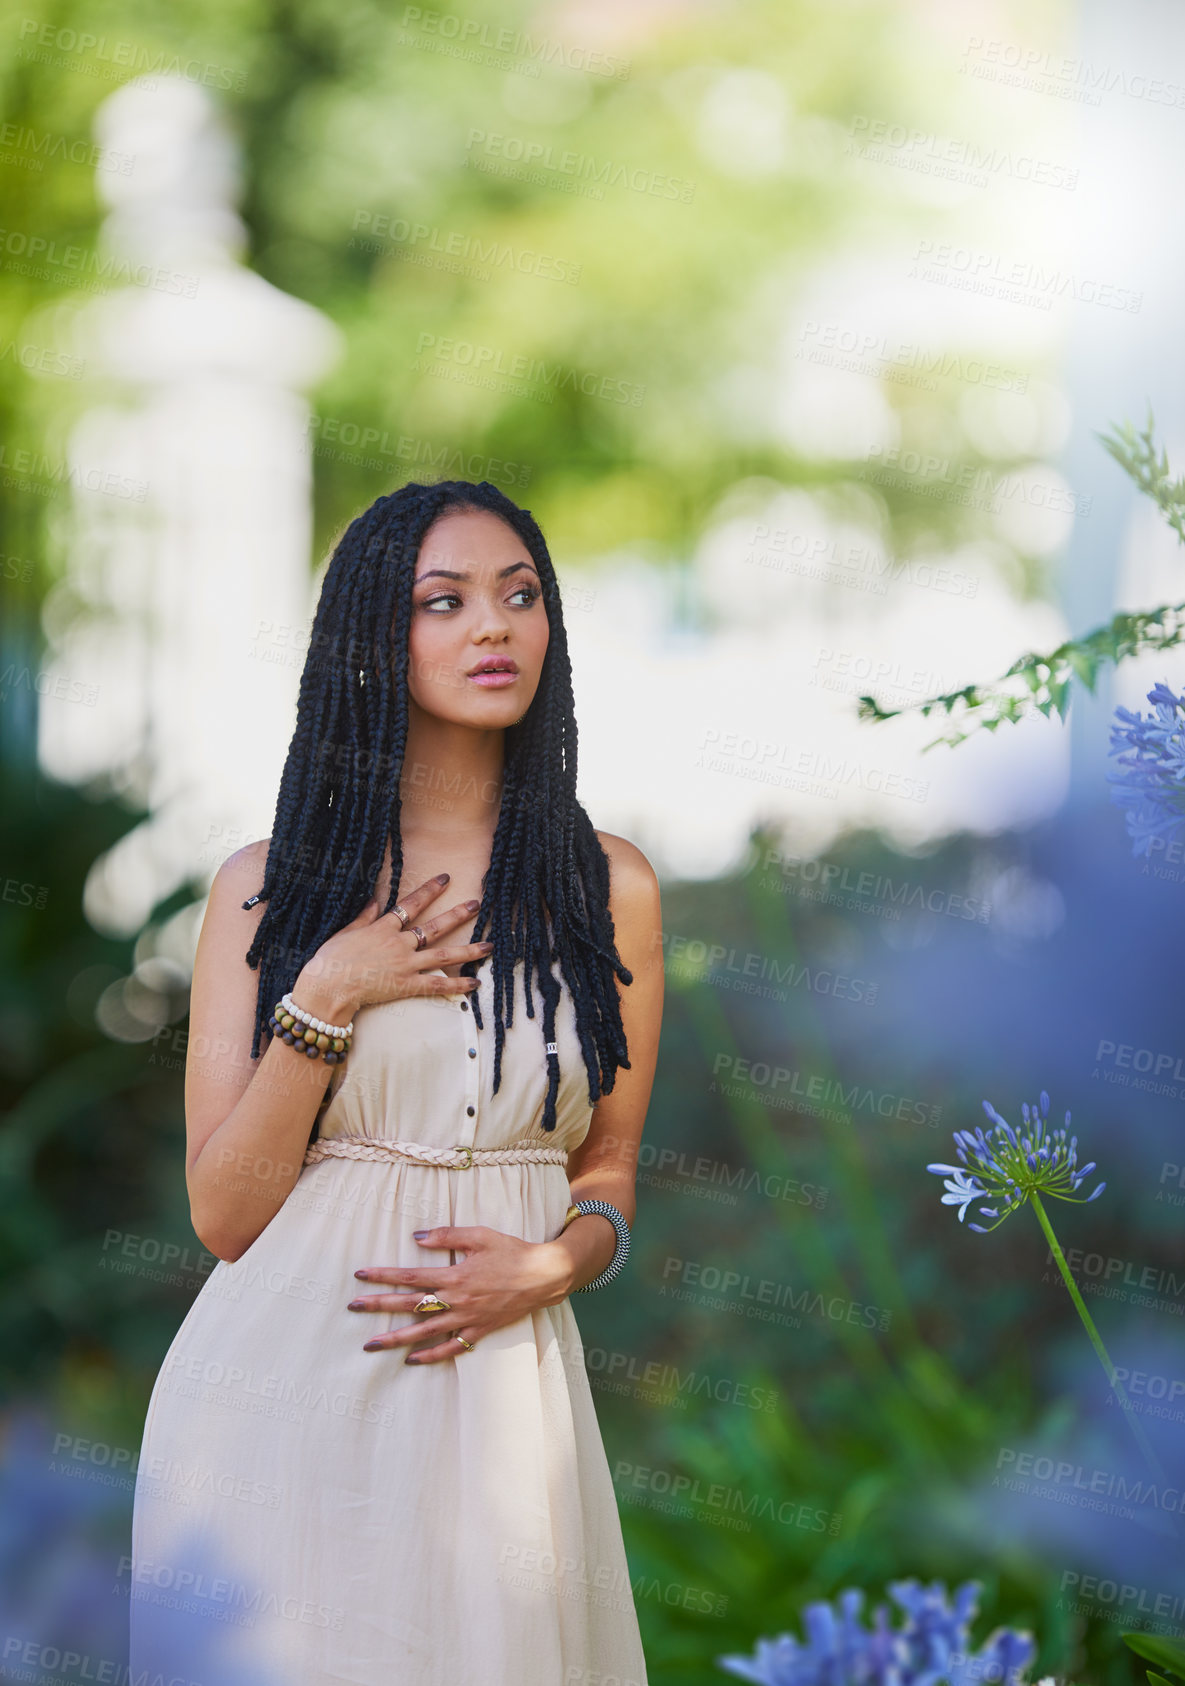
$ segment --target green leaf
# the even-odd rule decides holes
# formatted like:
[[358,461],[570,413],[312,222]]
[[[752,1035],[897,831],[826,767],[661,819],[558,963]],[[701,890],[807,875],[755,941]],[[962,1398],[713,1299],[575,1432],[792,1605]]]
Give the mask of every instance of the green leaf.
[[[1062,721],[1066,720],[1075,681],[1094,694],[1101,668],[1117,665],[1146,651],[1169,649],[1185,642],[1185,601],[1138,612],[1123,612],[1079,638],[1070,639],[1048,654],[1029,652],[1021,655],[995,682],[973,684],[894,710],[881,709],[873,697],[861,698],[861,717],[879,719],[919,712],[924,718],[940,708],[949,717],[959,708],[959,719],[970,729],[935,741],[957,744],[976,730],[996,731],[1003,721],[1018,721],[1037,711],[1048,719],[1055,710]],[[1154,419],[1150,408],[1146,428],[1140,432],[1130,420],[1112,424],[1111,433],[1095,435],[1143,493],[1153,500],[1185,545],[1185,476],[1172,476],[1164,447],[1156,452]]]
[[1123,1642],[1139,1656],[1185,1678],[1185,1643],[1137,1631],[1122,1633]]
[[1087,687],[1093,691],[1098,669],[1098,658],[1093,652],[1071,645],[1066,648],[1066,659],[1074,672]]

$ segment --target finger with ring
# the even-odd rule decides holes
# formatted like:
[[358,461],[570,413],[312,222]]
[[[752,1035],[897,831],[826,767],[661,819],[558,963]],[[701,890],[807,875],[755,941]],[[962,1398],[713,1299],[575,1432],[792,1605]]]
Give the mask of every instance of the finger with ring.
[[428,1314],[417,1324],[405,1325],[389,1330],[364,1343],[363,1350],[368,1351],[404,1346],[412,1346],[430,1339],[446,1341],[451,1338],[458,1313],[452,1307],[448,1312]]
[[[438,1363],[459,1357],[464,1352],[473,1350],[476,1343],[458,1331],[441,1331],[443,1338],[428,1345],[421,1345],[407,1356],[406,1363],[417,1366],[429,1363]],[[452,1340],[459,1343],[460,1351],[455,1351],[451,1345]]]

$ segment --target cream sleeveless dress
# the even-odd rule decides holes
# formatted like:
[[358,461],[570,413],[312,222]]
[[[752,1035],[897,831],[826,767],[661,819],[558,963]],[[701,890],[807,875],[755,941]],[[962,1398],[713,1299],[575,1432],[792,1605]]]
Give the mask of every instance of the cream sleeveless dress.
[[559,1234],[571,1194],[562,1164],[517,1160],[497,1164],[443,1151],[446,1166],[388,1157],[337,1157],[379,1140],[436,1149],[575,1148],[587,1134],[592,1113],[570,994],[563,989],[555,1025],[561,1073],[555,1133],[540,1130],[546,1086],[541,997],[528,1019],[518,962],[514,1019],[504,1041],[500,1091],[494,1095],[491,963],[479,966],[482,1030],[462,996],[405,999],[359,1010],[349,1062],[337,1072],[313,1148],[289,1197],[240,1260],[214,1266],[168,1350],[150,1398],[137,1472],[131,1554],[120,1572],[130,1611],[131,1678],[245,1686],[646,1686],[647,1678],[616,1501],[570,1300],[535,1311],[438,1364],[406,1366],[406,1348],[363,1352],[364,1340],[415,1321],[411,1313],[348,1312],[349,1299],[382,1290],[354,1279],[356,1267],[456,1262],[456,1253],[422,1247],[411,1232],[443,1224],[488,1226],[536,1242]]

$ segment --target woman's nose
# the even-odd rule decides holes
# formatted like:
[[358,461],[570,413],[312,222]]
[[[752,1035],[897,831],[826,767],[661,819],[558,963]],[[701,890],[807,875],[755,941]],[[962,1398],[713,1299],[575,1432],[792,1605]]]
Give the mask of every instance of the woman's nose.
[[510,623],[509,616],[501,602],[479,601],[473,612],[473,633],[475,637],[504,635],[508,630]]

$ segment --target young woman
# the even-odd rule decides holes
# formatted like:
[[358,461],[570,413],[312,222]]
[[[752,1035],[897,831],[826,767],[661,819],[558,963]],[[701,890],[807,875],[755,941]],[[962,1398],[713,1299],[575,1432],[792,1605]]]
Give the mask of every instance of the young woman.
[[647,1682],[616,1504],[569,1296],[616,1275],[629,1242],[637,1153],[655,1071],[663,995],[660,900],[655,872],[632,843],[595,831],[576,795],[576,729],[566,640],[554,567],[536,522],[488,482],[404,486],[355,519],[334,550],[318,601],[271,838],[236,853],[216,873],[197,949],[186,1078],[187,1182],[195,1231],[217,1261],[167,1353],[150,1400],[138,1470],[130,1561],[131,1677],[215,1681],[221,1686],[595,1686]]

